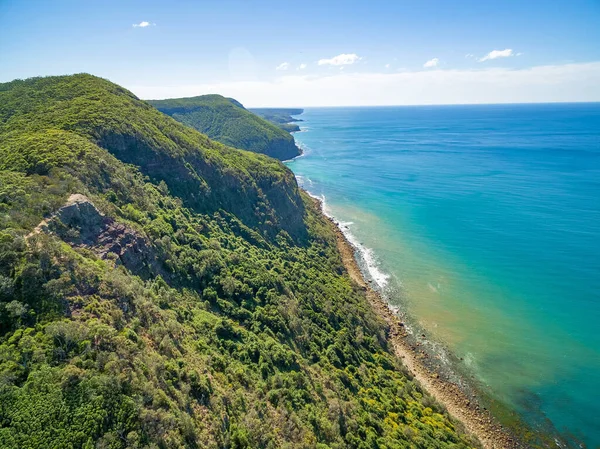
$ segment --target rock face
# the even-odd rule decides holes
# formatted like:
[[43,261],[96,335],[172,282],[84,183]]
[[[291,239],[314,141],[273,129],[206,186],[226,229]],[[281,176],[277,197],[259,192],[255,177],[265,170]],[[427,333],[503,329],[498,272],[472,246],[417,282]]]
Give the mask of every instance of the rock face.
[[91,250],[103,259],[116,258],[116,263],[124,266],[133,273],[145,278],[159,275],[166,276],[157,259],[155,253],[147,238],[125,225],[103,215],[86,196],[79,194],[72,194],[65,205],[58,210],[53,216],[43,222],[36,228],[36,232],[45,232],[54,233],[73,246],[87,248]]
[[[244,178],[243,174],[235,169],[225,169],[217,165],[198,151],[191,150],[183,157],[176,157],[155,147],[135,135],[107,132],[100,137],[97,143],[124,162],[138,167],[156,183],[164,181],[172,194],[182,199],[186,206],[198,212],[211,214],[222,209],[233,214],[248,226],[257,229],[265,235],[273,237],[282,229],[299,242],[306,238],[306,230],[303,222],[304,208],[299,189],[293,174],[287,169],[279,170],[283,166],[273,161],[271,165],[273,170],[266,169],[252,179]],[[229,157],[236,154],[236,150],[219,148],[218,151],[229,151]]]
[[49,220],[47,225],[48,229],[58,234],[66,240],[79,242],[86,245],[92,245],[98,238],[108,223],[106,223],[107,219],[94,205],[86,196],[79,194],[73,194],[69,198],[66,204],[57,211],[53,219]]

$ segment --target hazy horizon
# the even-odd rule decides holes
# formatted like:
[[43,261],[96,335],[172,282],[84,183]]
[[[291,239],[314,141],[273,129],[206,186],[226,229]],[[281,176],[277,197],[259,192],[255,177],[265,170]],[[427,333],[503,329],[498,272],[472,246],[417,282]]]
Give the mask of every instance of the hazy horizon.
[[600,4],[592,0],[560,1],[552,6],[540,0],[525,3],[515,0],[503,1],[501,9],[496,4],[465,0],[450,4],[437,0],[422,1],[328,2],[308,0],[300,5],[267,1],[253,4],[237,1],[171,4],[108,0],[101,5],[88,2],[47,2],[35,0],[24,2],[0,2],[1,55],[0,82],[29,77],[85,72],[106,78],[133,91],[140,98],[159,99],[217,93],[233,98],[251,107],[291,107],[302,103],[307,107],[578,102],[599,102],[600,98]]

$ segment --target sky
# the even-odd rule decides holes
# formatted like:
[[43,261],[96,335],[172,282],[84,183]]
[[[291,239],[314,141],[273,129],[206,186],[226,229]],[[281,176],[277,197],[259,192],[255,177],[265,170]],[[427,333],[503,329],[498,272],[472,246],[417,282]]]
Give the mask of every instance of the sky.
[[334,106],[581,101],[600,101],[600,0],[505,0],[501,2],[461,0],[369,1],[304,0],[300,1],[177,1],[140,1],[134,0],[70,1],[0,0],[0,83],[18,78],[87,72],[117,82],[145,100],[216,93],[236,98],[247,106]]

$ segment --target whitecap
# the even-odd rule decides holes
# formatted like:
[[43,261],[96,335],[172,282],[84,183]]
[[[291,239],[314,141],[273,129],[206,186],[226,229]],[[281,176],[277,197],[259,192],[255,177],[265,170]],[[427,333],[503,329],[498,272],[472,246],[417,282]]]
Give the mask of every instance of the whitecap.
[[333,215],[323,194],[319,196],[307,191],[310,196],[320,201],[323,213],[335,223],[351,245],[355,248],[358,257],[357,258],[366,269],[368,276],[376,285],[381,291],[387,286],[390,275],[381,270],[376,256],[373,250],[363,245],[350,230],[350,226],[354,222],[343,222],[336,219]]

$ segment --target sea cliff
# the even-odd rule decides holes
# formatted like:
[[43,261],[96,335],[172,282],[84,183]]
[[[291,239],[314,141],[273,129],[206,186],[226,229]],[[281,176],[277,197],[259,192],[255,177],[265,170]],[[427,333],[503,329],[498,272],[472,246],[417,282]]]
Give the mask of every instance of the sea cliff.
[[0,438],[2,448],[76,447],[341,448],[403,447],[470,448],[480,445],[408,372],[386,338],[390,326],[372,308],[363,288],[351,279],[338,249],[335,230],[313,201],[299,189],[293,173],[280,162],[266,156],[228,147],[170,118],[122,87],[90,75],[80,75],[29,79],[0,84]]

